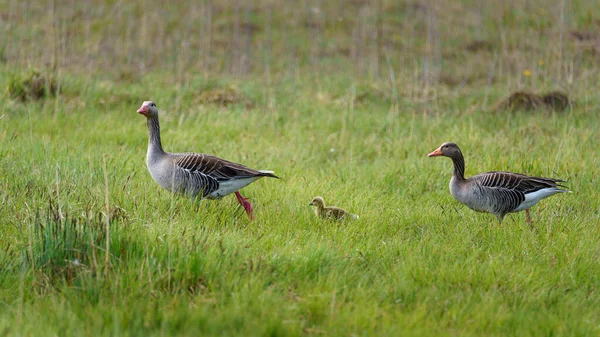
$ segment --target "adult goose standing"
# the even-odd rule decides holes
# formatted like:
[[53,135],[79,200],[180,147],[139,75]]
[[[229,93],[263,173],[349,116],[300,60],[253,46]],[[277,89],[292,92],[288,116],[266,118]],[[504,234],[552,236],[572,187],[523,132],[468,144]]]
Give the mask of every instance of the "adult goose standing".
[[158,110],[154,101],[144,101],[142,106],[136,111],[147,118],[148,136],[148,147],[146,161],[149,172],[155,181],[162,187],[174,193],[182,194],[192,198],[198,197],[212,199],[220,198],[234,192],[239,203],[243,206],[249,217],[253,220],[253,209],[249,201],[237,191],[262,177],[279,178],[271,171],[257,170],[210,155],[197,153],[169,153],[164,151],[161,143]]
[[558,193],[570,191],[562,189],[561,183],[566,182],[560,179],[537,177],[533,177],[521,174],[501,171],[489,172],[476,175],[469,178],[464,178],[465,164],[463,155],[456,143],[446,142],[428,155],[429,157],[444,156],[451,158],[454,166],[454,171],[450,183],[450,192],[455,199],[475,211],[493,213],[501,224],[505,214],[526,210],[526,222],[531,225],[530,208],[543,199]]

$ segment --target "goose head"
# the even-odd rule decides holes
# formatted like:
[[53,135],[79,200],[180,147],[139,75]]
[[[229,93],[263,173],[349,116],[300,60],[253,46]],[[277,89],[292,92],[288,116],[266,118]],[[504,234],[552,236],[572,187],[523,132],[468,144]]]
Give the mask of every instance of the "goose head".
[[152,101],[144,101],[141,106],[137,111],[138,113],[143,115],[147,117],[148,118],[153,118],[158,117],[158,110],[155,103]]
[[457,157],[461,155],[461,152],[457,144],[450,142],[446,142],[441,145],[435,150],[427,155],[429,157],[444,156],[448,157],[453,158]]

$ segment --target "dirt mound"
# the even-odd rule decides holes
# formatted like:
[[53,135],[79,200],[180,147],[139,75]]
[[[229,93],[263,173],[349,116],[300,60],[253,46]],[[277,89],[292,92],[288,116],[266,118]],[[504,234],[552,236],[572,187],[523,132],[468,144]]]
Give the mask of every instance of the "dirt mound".
[[565,93],[558,91],[553,91],[546,94],[542,97],[543,102],[546,107],[555,111],[562,111],[567,109],[571,106],[573,102],[569,100],[569,97]]
[[497,106],[496,111],[532,111],[542,109],[557,111],[563,111],[567,109],[572,105],[572,101],[569,99],[568,95],[559,91],[554,91],[540,95],[535,93],[524,91],[518,91],[512,93],[509,97],[500,102]]

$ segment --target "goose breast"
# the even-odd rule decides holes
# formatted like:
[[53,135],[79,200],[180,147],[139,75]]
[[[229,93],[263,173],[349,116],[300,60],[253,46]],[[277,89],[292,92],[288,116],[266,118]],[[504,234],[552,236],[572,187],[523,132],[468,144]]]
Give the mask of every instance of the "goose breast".
[[464,204],[472,210],[480,212],[491,212],[493,207],[493,203],[483,189],[479,186],[469,183],[469,180],[465,181],[462,183],[453,176],[449,185],[451,194],[456,200]]

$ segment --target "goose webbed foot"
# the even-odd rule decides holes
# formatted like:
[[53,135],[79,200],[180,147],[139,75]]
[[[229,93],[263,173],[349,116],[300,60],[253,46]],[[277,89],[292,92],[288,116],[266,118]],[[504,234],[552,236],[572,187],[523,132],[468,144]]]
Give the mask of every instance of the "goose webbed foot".
[[253,220],[253,209],[251,204],[248,200],[248,198],[243,197],[240,193],[236,191],[235,194],[238,201],[243,207],[251,220]]

